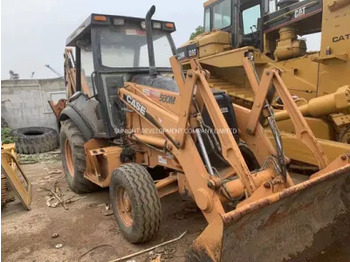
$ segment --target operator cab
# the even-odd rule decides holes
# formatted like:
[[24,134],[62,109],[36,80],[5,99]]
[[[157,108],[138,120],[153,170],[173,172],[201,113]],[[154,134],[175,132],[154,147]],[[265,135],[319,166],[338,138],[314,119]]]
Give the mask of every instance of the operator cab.
[[260,23],[260,19],[262,11],[261,7],[260,0],[239,1],[240,0],[225,0],[213,1],[211,0],[204,3],[204,28],[205,32],[208,32],[216,30],[221,30],[232,34],[232,47],[237,48],[243,46],[253,46],[258,47],[260,38],[257,29],[261,27]]
[[[95,118],[88,121],[95,137],[112,138],[118,136],[124,127],[125,119],[125,111],[119,100],[118,91],[128,81],[160,88],[166,88],[174,92],[178,88],[173,80],[162,75],[172,72],[169,59],[175,52],[175,46],[171,34],[176,30],[173,22],[130,17],[99,14],[91,14],[80,27],[69,36],[66,42],[66,47],[72,47],[75,51],[75,57],[65,55],[65,69],[67,82],[67,70],[75,69],[75,94],[70,99],[71,104],[76,103],[74,108],[94,111]],[[151,26],[145,25],[149,22]],[[83,98],[76,98],[82,95]]]

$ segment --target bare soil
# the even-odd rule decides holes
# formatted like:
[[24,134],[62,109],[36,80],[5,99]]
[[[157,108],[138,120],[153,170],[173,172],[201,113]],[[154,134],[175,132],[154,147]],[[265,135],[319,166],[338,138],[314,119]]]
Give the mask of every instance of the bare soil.
[[[206,221],[191,200],[185,200],[176,194],[166,197],[162,199],[163,213],[163,219],[160,232],[154,240],[144,245],[134,245],[127,242],[121,234],[110,210],[106,210],[109,201],[108,190],[102,190],[93,194],[77,195],[68,188],[62,170],[60,162],[55,161],[25,165],[23,167],[33,186],[33,200],[31,211],[26,211],[18,200],[10,203],[2,210],[1,218],[1,261],[30,261],[34,262],[48,261],[52,262],[59,261],[107,261],[118,258],[174,238],[187,230],[185,237],[178,241],[165,247],[156,250],[154,255],[148,253],[134,258],[128,261],[151,261],[157,254],[161,254],[162,261],[184,261],[187,248],[206,226]],[[333,244],[329,249],[325,250],[313,259],[306,261],[336,261],[341,262],[350,261],[350,236],[345,241]],[[63,199],[70,199],[75,201],[67,205],[67,211],[60,204],[54,208],[46,206],[50,193],[42,188],[53,189],[56,182],[63,194]],[[52,238],[53,234],[58,234],[57,238]]]
[[[141,245],[134,245],[127,242],[121,234],[110,210],[106,210],[105,205],[109,203],[108,190],[102,190],[93,194],[77,195],[70,190],[66,183],[63,172],[58,174],[48,174],[52,171],[61,170],[61,162],[54,163],[39,163],[22,166],[33,186],[33,202],[30,211],[26,211],[18,200],[10,203],[2,210],[1,218],[1,255],[2,261],[30,261],[34,262],[48,261],[52,262],[59,261],[107,261],[118,258],[174,238],[187,230],[187,234],[179,241],[156,251],[164,257],[168,257],[173,261],[183,261],[186,249],[206,226],[205,219],[190,200],[183,200],[176,194],[162,199],[163,213],[163,222],[158,236],[151,242]],[[60,205],[54,208],[46,206],[49,193],[41,187],[52,189],[56,180],[58,186],[63,192],[63,199],[79,200],[67,205],[68,211]],[[135,261],[150,261],[150,256],[147,252],[145,255],[134,258]],[[54,233],[58,234],[58,238],[51,238]],[[62,248],[56,248],[57,244],[62,244]]]

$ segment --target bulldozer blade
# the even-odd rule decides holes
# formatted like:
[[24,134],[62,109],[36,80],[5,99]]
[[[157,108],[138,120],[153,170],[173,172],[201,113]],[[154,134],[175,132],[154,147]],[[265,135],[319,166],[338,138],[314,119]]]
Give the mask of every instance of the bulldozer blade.
[[311,179],[237,209],[221,216],[208,226],[196,240],[187,255],[187,261],[277,261],[304,261],[318,254],[328,246],[341,239],[346,238],[350,235],[350,164],[316,178]]

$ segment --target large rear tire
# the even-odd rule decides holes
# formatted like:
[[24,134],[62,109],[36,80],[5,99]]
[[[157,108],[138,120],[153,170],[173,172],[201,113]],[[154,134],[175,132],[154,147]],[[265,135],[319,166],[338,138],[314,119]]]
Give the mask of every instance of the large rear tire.
[[84,173],[86,169],[86,161],[85,156],[84,145],[86,141],[83,136],[81,132],[72,120],[68,119],[69,120],[64,121],[61,127],[60,134],[60,147],[61,151],[62,163],[68,185],[74,192],[79,193],[86,193],[95,191],[99,189],[99,187],[84,177]]
[[136,164],[126,164],[113,171],[110,186],[110,200],[116,221],[122,233],[127,240],[132,243],[140,243],[147,242],[155,236],[159,230],[161,221],[162,213],[160,200],[153,180],[151,176],[143,166]]

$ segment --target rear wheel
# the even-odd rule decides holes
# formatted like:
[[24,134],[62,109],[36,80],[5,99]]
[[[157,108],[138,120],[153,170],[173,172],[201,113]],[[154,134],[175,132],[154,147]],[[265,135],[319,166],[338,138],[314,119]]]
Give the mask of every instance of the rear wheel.
[[99,189],[99,187],[85,178],[84,173],[86,169],[86,164],[84,146],[85,140],[81,132],[72,120],[69,119],[63,122],[60,132],[60,142],[62,162],[63,167],[68,185],[74,192],[79,193],[86,193],[95,191]]
[[146,242],[154,237],[159,230],[162,213],[160,200],[153,180],[149,173],[143,166],[136,164],[126,164],[113,171],[110,186],[110,200],[116,221],[122,233],[127,240],[132,243],[141,243]]

